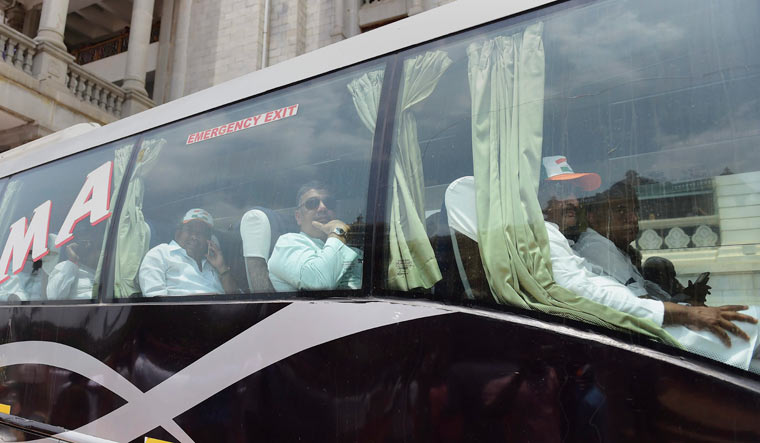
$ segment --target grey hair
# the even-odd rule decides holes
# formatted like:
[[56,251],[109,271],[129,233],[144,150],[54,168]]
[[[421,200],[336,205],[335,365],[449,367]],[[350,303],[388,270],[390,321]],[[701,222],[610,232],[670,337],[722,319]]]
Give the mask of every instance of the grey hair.
[[304,194],[311,190],[327,190],[329,193],[329,189],[326,184],[318,180],[313,180],[306,183],[300,187],[297,193],[296,204],[297,208],[301,203],[301,199]]

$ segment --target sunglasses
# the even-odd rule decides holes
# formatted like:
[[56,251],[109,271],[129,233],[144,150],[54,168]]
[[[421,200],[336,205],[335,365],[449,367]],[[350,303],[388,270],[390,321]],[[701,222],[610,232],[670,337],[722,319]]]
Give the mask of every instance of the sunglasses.
[[331,197],[326,197],[321,199],[317,197],[312,197],[303,202],[299,207],[303,207],[309,210],[315,210],[320,206],[320,202],[328,209],[335,209],[336,200]]

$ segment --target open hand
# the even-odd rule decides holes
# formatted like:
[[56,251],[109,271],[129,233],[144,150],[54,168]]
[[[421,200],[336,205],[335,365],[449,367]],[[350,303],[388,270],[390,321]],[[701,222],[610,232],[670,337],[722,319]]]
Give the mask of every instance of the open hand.
[[759,321],[755,318],[738,312],[749,308],[747,306],[735,305],[727,305],[716,307],[699,307],[697,306],[687,307],[686,314],[682,324],[694,330],[708,330],[714,333],[727,347],[731,347],[731,342],[728,332],[729,332],[745,340],[749,340],[749,336],[733,322],[746,322],[755,324]]

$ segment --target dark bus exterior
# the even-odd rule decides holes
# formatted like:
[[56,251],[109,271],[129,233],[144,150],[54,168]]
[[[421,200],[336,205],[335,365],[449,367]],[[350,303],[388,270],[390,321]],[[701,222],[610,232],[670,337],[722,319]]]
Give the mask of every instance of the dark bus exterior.
[[[669,318],[668,303],[631,295],[633,302],[656,306],[651,318],[561,284],[543,193],[553,174],[544,159],[557,158],[568,181],[596,177],[600,182],[577,189],[570,225],[561,240],[569,245],[598,230],[599,211],[609,211],[610,242],[625,208],[596,209],[623,182],[631,191],[626,259],[646,272],[650,258],[670,262],[676,274],[669,281],[686,291],[709,280],[710,292],[700,301],[672,298],[671,309],[705,309],[734,304],[751,313],[760,293],[760,4],[750,0],[475,1],[451,3],[49,146],[9,151],[0,160],[0,331],[0,437],[5,441],[121,442],[361,441],[365,442],[760,441],[760,362],[753,358],[758,336],[750,322],[742,322],[749,341],[724,323],[730,347],[712,329]],[[328,249],[343,251],[333,280],[316,265]],[[173,265],[190,258],[195,239],[204,242],[193,273],[173,274]],[[633,288],[607,268],[598,276],[614,288]],[[472,175],[478,192],[458,197],[456,185]],[[315,258],[302,259],[301,240],[308,237]],[[202,274],[220,289],[194,290]],[[692,345],[690,333],[713,344]]]

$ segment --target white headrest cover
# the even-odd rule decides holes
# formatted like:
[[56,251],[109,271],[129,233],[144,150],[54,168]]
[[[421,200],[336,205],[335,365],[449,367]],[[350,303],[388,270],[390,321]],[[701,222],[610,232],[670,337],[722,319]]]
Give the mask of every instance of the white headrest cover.
[[477,222],[476,197],[474,177],[470,176],[466,176],[456,180],[449,185],[445,193],[445,204],[447,211],[448,223],[450,228],[464,235],[477,242]]
[[268,261],[271,239],[271,229],[269,219],[263,211],[256,209],[246,211],[241,220],[240,231],[242,242],[244,257],[253,257],[262,258]]

